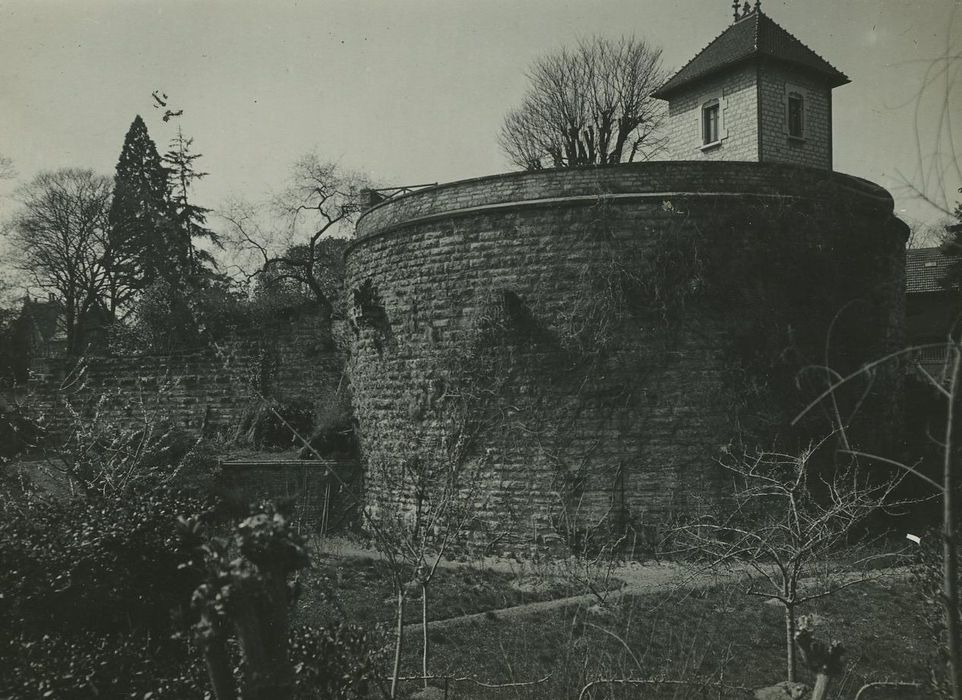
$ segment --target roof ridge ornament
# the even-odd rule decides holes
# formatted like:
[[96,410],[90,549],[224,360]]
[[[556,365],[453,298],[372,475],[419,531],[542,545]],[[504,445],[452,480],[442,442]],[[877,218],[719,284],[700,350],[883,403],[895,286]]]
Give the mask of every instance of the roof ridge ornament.
[[[743,16],[739,7],[736,19],[652,94],[659,99],[669,99],[683,88],[707,76],[730,71],[737,64],[764,59],[769,59],[810,72],[827,87],[834,88],[849,83],[849,78],[765,14],[760,2],[754,0],[756,9],[747,16]],[[733,1],[732,10],[736,7]]]
[[753,7],[747,0],[744,0],[744,4],[739,9],[739,0],[733,0],[732,4],[734,20],[736,22],[753,14],[761,14],[761,0],[755,0]]

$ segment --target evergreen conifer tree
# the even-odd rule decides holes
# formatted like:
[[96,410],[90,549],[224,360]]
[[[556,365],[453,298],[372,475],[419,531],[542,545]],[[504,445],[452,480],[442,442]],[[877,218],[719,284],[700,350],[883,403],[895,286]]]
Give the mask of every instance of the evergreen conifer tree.
[[208,173],[199,171],[193,163],[203,155],[191,152],[194,139],[185,137],[179,126],[176,135],[171,141],[170,148],[162,158],[168,169],[174,216],[174,227],[176,231],[177,243],[176,251],[180,257],[177,262],[184,280],[190,282],[199,282],[214,266],[214,261],[209,252],[194,247],[194,241],[198,239],[206,239],[220,246],[218,235],[206,227],[206,215],[210,210],[192,203],[189,196],[190,189],[194,181],[206,177]]
[[127,309],[138,294],[158,279],[167,275],[173,261],[180,257],[174,234],[175,210],[171,202],[168,173],[141,117],[137,115],[128,130],[116,169],[113,198],[108,218],[109,236],[108,274],[110,278],[110,311],[116,316],[119,310]]
[[[115,317],[126,317],[135,347],[161,353],[199,346],[217,323],[207,307],[229,295],[226,278],[217,274],[215,261],[210,253],[194,245],[195,241],[205,238],[219,245],[218,236],[205,225],[209,209],[194,204],[191,199],[191,184],[207,175],[197,169],[195,162],[202,155],[192,152],[192,139],[186,138],[179,127],[166,154],[160,156],[141,117],[137,116],[128,131],[117,167],[113,205],[110,214],[111,234],[112,306]],[[178,117],[181,111],[166,114]]]

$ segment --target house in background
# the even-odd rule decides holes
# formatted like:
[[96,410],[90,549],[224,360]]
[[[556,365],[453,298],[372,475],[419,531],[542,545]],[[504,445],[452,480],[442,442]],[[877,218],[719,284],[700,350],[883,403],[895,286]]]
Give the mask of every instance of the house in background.
[[18,322],[18,335],[30,359],[56,357],[64,354],[66,350],[66,330],[63,313],[63,305],[51,293],[46,301],[32,299],[28,296],[24,298],[21,312]]
[[[958,288],[945,286],[943,280],[953,259],[943,254],[937,246],[932,248],[910,249],[906,251],[906,340],[909,345],[920,345],[944,342],[952,326],[957,320],[962,309],[962,297]],[[916,357],[924,369],[937,376],[943,369],[946,358],[946,347],[921,349]]]
[[[35,300],[28,296],[24,298],[19,316],[15,324],[14,340],[23,355],[24,366],[28,366],[32,360],[61,357],[67,354],[67,326],[63,303],[50,293],[47,300]],[[106,333],[110,320],[110,316],[106,309],[98,305],[86,313],[81,324],[83,331],[83,341],[81,352],[87,353],[101,351],[106,347]]]

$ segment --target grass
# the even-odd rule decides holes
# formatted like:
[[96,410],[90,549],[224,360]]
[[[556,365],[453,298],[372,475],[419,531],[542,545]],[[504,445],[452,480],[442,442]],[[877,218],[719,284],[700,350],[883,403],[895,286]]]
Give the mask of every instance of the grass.
[[[604,678],[706,679],[754,689],[784,680],[784,633],[782,610],[729,586],[692,594],[627,597],[607,616],[597,618],[583,609],[567,609],[513,621],[486,620],[432,635],[436,670],[504,682],[548,678],[546,682],[526,688],[504,689],[497,697],[516,698],[574,698],[588,681]],[[916,619],[921,607],[910,583],[869,583],[813,603],[804,613],[817,615],[819,637],[840,640],[850,649],[847,674],[838,687],[839,697],[851,698],[863,683],[873,680],[923,680],[927,677],[925,631]],[[682,698],[719,697],[714,689],[667,687],[662,688],[608,687],[590,697],[597,698]],[[459,684],[457,698],[495,697],[492,691]],[[413,674],[418,649],[413,644],[406,661]],[[875,693],[872,700],[884,697],[924,697],[903,692],[899,695]],[[811,683],[813,674],[802,670],[800,680]]]
[[[320,555],[302,579],[303,591],[298,602],[296,616],[299,622],[325,624],[331,621],[348,619],[363,626],[394,625],[396,600],[388,564],[381,560],[355,557],[340,557]],[[513,575],[468,567],[453,569],[438,569],[429,588],[429,620],[438,620],[504,608],[531,602],[554,599],[585,592],[576,586],[560,581],[537,587],[516,587],[517,581]],[[421,619],[420,590],[410,590],[404,618],[407,623],[419,623]]]
[[[485,688],[466,680],[452,685],[453,698],[576,698],[584,683],[601,678],[703,679],[754,689],[784,680],[784,635],[782,609],[728,585],[700,591],[667,591],[660,595],[626,596],[607,611],[584,607],[561,609],[513,619],[500,619],[495,615],[430,632],[433,673],[500,683],[548,679],[535,685],[499,689]],[[879,680],[924,681],[928,674],[928,637],[921,621],[921,599],[910,581],[884,580],[856,586],[810,604],[799,612],[815,616],[819,638],[841,640],[849,650],[846,675],[837,685],[834,697],[851,699],[864,682]],[[375,560],[322,557],[308,580],[297,612],[300,621],[322,623],[335,619],[345,619],[386,630],[394,617],[394,601],[386,564]],[[429,619],[441,619],[583,592],[566,585],[530,592],[515,589],[511,574],[466,569],[440,570],[433,588]],[[599,688],[590,698],[703,698],[751,696],[746,694],[720,695],[715,687],[665,686],[660,687],[610,686]],[[402,675],[418,675],[420,667],[420,635],[408,636]],[[866,700],[920,698],[925,694],[902,691],[874,692]],[[412,593],[406,616],[411,623],[420,621],[419,595]],[[800,680],[812,683],[812,673],[800,669]],[[415,691],[417,683],[408,683],[405,689]]]

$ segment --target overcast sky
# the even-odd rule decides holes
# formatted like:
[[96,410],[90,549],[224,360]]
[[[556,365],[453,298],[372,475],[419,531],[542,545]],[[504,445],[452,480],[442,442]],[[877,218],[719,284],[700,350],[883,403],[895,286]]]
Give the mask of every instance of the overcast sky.
[[[152,106],[151,92],[159,88],[169,95],[172,107],[185,110],[179,124],[194,141],[209,177],[198,186],[197,202],[215,208],[231,195],[258,200],[281,183],[292,161],[309,150],[367,172],[384,184],[413,184],[466,178],[510,170],[495,141],[501,120],[525,91],[525,69],[536,57],[585,36],[633,34],[663,48],[666,67],[679,68],[732,22],[729,0],[365,0],[338,1],[0,0],[0,153],[13,159],[21,181],[44,169],[83,165],[112,176],[126,130],[135,114],[141,114],[162,152],[175,129]],[[919,157],[940,152],[944,165],[951,160],[950,135],[962,146],[961,127],[944,122],[945,81],[937,78],[921,101],[917,98],[927,76],[938,77],[939,57],[962,52],[962,11],[955,0],[764,0],[762,10],[853,80],[835,91],[835,169],[874,180],[894,193],[898,209],[910,218],[936,222],[940,215],[914,198],[903,182],[927,187],[929,196],[957,198],[958,173],[941,186],[930,175],[945,168],[920,167]],[[956,60],[952,108],[962,125],[962,76]],[[5,183],[0,192],[9,194],[16,183]]]

